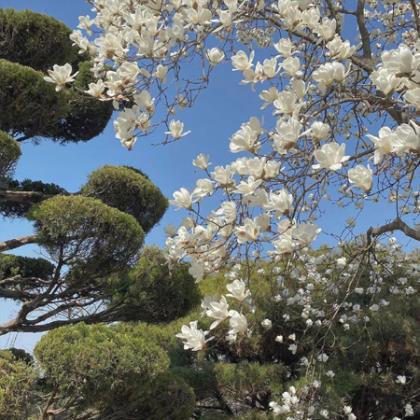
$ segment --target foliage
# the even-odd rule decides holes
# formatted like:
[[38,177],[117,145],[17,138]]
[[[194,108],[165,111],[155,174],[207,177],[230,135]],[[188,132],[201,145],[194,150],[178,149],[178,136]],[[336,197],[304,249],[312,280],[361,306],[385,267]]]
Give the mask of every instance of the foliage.
[[53,86],[44,80],[44,74],[29,67],[2,59],[0,59],[0,106],[4,110],[0,117],[0,128],[4,131],[14,134],[22,134],[27,138],[39,136],[48,137],[61,142],[70,141],[89,140],[102,132],[112,113],[112,108],[108,102],[100,102],[78,91],[77,88],[87,88],[88,82],[93,82],[93,77],[90,73],[90,63],[80,63],[78,78],[78,87],[64,92],[56,92]]
[[69,62],[76,65],[82,59],[78,54],[77,48],[73,47],[69,38],[71,31],[68,27],[54,18],[27,10],[21,11],[17,11],[13,9],[0,9],[0,58],[27,66],[31,67],[36,70],[45,71],[55,64],[62,64]]
[[62,258],[73,270],[77,270],[81,276],[87,276],[91,273],[96,276],[113,273],[126,267],[134,261],[143,243],[144,234],[142,229],[133,217],[116,209],[110,207],[98,200],[93,198],[77,196],[57,196],[43,202],[31,210],[30,218],[34,220],[39,244],[47,248],[53,259]]
[[82,323],[74,326],[57,329],[42,337],[35,350],[35,354],[42,368],[51,387],[58,392],[61,398],[76,399],[78,411],[90,407],[105,413],[114,405],[122,407],[139,388],[165,370],[168,365],[168,359],[164,352],[153,342],[143,337],[134,337],[121,333],[103,325],[90,326]]
[[112,289],[116,291],[111,303],[122,302],[122,317],[131,320],[140,320],[146,322],[167,322],[183,316],[199,303],[200,297],[194,279],[188,272],[189,265],[182,263],[169,267],[162,251],[153,247],[148,247],[143,249],[141,256],[135,267],[125,276],[117,276],[112,282]]
[[93,172],[90,176],[88,181],[81,191],[83,195],[94,197],[99,199],[110,206],[115,207],[135,217],[146,233],[159,222],[167,207],[167,200],[162,194],[158,187],[151,182],[143,173],[139,172],[133,168],[110,166],[106,166]]
[[14,139],[4,132],[0,130],[0,182],[3,182],[3,178],[10,174],[14,167],[21,153],[20,148],[18,144]]
[[31,408],[31,400],[36,378],[35,371],[32,366],[24,361],[16,359],[10,351],[0,351],[0,415],[2,419],[20,420],[29,416]]
[[3,279],[14,276],[29,277],[34,277],[47,278],[51,276],[55,266],[50,262],[42,258],[33,258],[13,255],[1,254],[0,257],[0,278]]

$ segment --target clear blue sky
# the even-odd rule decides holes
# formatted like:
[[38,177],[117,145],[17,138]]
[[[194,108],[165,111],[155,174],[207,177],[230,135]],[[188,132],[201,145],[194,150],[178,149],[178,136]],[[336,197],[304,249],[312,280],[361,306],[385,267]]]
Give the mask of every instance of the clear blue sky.
[[[192,133],[180,142],[166,146],[156,146],[152,145],[163,139],[161,130],[154,133],[149,138],[141,139],[130,153],[123,148],[115,138],[111,122],[102,135],[87,143],[62,146],[47,140],[36,146],[30,143],[23,145],[23,155],[18,164],[15,177],[19,179],[29,178],[58,184],[70,191],[77,191],[85,181],[88,174],[104,164],[131,165],[144,171],[159,186],[166,196],[171,197],[173,192],[182,186],[190,188],[194,185],[197,175],[191,165],[192,160],[199,152],[210,153],[212,163],[225,164],[231,159],[228,149],[228,137],[253,115],[259,116],[259,102],[249,86],[239,86],[240,74],[232,72],[229,64],[216,69],[208,90],[204,92],[193,109],[184,111],[180,116],[186,126]],[[74,29],[78,23],[78,16],[89,14],[90,10],[89,5],[83,0],[0,0],[0,8],[28,9],[47,14],[61,20]],[[0,240],[28,234],[32,231],[31,224],[21,220],[9,220],[0,220]],[[184,214],[169,209],[162,221],[148,236],[147,242],[162,246],[164,242],[164,226],[170,223],[176,224]],[[0,337],[0,347],[11,345],[31,349],[38,338],[38,335],[14,334],[6,337]],[[352,211],[332,213],[325,223],[331,228],[342,225]],[[0,321],[8,318],[12,315],[15,308],[0,302]],[[36,255],[38,251],[33,247],[19,249],[19,254]],[[371,223],[375,220],[372,212],[366,222]],[[327,241],[326,237],[320,237],[320,241]]]

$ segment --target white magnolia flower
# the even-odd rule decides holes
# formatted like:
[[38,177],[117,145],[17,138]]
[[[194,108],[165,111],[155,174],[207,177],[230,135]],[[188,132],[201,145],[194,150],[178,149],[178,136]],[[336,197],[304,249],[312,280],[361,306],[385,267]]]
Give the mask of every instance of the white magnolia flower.
[[216,320],[211,324],[210,329],[211,330],[215,328],[222,322],[229,317],[229,305],[226,299],[223,295],[219,301],[213,301],[206,304],[207,309],[204,313],[209,317]]
[[154,76],[162,82],[162,83],[165,82],[168,71],[168,67],[160,64],[156,67],[155,73],[154,71]]
[[209,156],[202,153],[200,153],[192,162],[194,166],[199,168],[203,170],[207,170],[209,165]]
[[330,19],[327,17],[323,17],[321,23],[315,28],[315,32],[322,38],[326,41],[327,41],[333,38],[335,33],[336,33],[336,23],[335,19]]
[[396,381],[396,383],[403,385],[407,384],[406,383],[406,376],[404,375],[398,375]]
[[372,186],[372,171],[370,167],[366,167],[362,165],[357,165],[356,167],[349,170],[348,173],[348,178],[350,182],[354,184],[359,188],[363,189],[365,192],[369,192]]
[[240,50],[234,55],[233,55],[231,59],[234,70],[238,70],[243,72],[252,68],[252,62],[254,58],[254,54],[253,50],[248,58],[247,54],[244,51]]
[[295,57],[289,57],[282,62],[280,66],[287,72],[289,76],[294,77],[298,76],[297,75],[300,70],[300,62],[299,58]]
[[275,192],[271,191],[270,192],[267,203],[264,205],[264,209],[268,211],[275,211],[278,215],[285,214],[289,214],[292,208],[293,200],[293,196],[284,189]]
[[229,283],[226,287],[226,289],[230,292],[225,296],[233,298],[239,301],[240,302],[242,302],[251,296],[251,292],[247,288],[245,282],[242,280],[235,279],[232,283]]
[[264,319],[261,323],[262,327],[267,330],[270,330],[272,327],[272,321],[269,319]]
[[299,242],[296,244],[298,247],[310,245],[316,238],[321,231],[315,224],[307,223],[303,223],[296,226],[291,232],[293,240]]
[[96,83],[89,83],[88,88],[85,92],[90,95],[97,98],[101,98],[103,95],[105,89],[105,85],[103,81],[104,80],[99,79]]
[[375,148],[374,157],[374,163],[378,165],[381,161],[384,155],[392,153],[393,149],[393,145],[395,141],[395,135],[392,130],[388,127],[382,127],[378,132],[379,137],[374,136],[369,134],[367,136],[374,144]]
[[247,196],[253,195],[262,183],[262,179],[255,179],[251,176],[250,176],[247,181],[241,181],[238,185],[235,191],[237,193],[242,195],[246,197]]
[[208,179],[198,179],[196,183],[196,187],[193,191],[191,195],[192,201],[194,202],[198,201],[207,196],[210,196],[213,192],[214,188],[213,183],[214,182]]
[[171,205],[173,205],[179,208],[191,209],[192,205],[192,196],[191,194],[186,188],[182,187],[181,189],[173,193],[173,195],[174,199],[169,201]]
[[244,243],[250,241],[256,241],[260,233],[260,228],[256,222],[252,219],[246,218],[243,225],[235,227],[235,235],[236,233],[238,243]]
[[278,335],[277,337],[276,335],[275,341],[278,343],[283,343],[284,340],[282,335]]
[[52,70],[48,70],[49,76],[45,76],[44,79],[45,81],[56,84],[55,90],[58,92],[62,90],[65,86],[65,85],[74,81],[76,76],[77,76],[78,72],[72,74],[72,68],[71,64],[67,63],[64,66],[54,65]]
[[191,321],[189,326],[183,325],[181,329],[181,333],[178,333],[176,336],[184,341],[184,350],[190,349],[193,351],[197,351],[201,350],[206,346],[206,342],[210,340],[205,338],[208,332],[197,328],[197,321]]
[[375,71],[370,74],[370,78],[377,88],[387,95],[393,91],[397,91],[404,86],[402,79],[398,77],[392,72],[386,68],[381,68]]
[[224,60],[225,56],[224,52],[218,48],[212,48],[207,50],[207,57],[210,64],[214,66],[220,63]]
[[312,165],[313,169],[320,169],[322,168],[335,171],[342,168],[342,163],[346,162],[350,157],[344,155],[345,151],[345,144],[340,144],[333,142],[324,145],[319,149],[315,150],[314,155],[318,162],[318,164]]
[[287,38],[283,38],[273,45],[275,48],[279,53],[281,55],[285,58],[287,58],[291,57],[295,49],[294,45],[291,40]]
[[335,61],[331,63],[327,63],[320,65],[318,69],[314,71],[312,76],[315,81],[319,84],[322,89],[324,89],[330,85],[334,82],[340,83],[344,81],[347,75],[346,70],[343,64]]
[[203,279],[205,272],[204,265],[197,261],[198,260],[193,259],[191,263],[188,271],[191,276],[193,276],[197,283]]
[[174,139],[178,139],[183,137],[189,134],[192,131],[183,132],[184,128],[184,124],[180,121],[176,120],[171,120],[169,124],[169,131],[165,132],[165,134],[171,135]]
[[228,332],[229,335],[235,335],[245,334],[247,331],[248,325],[246,317],[242,314],[235,310],[230,310],[229,313],[230,318],[229,321],[230,330]]
[[328,138],[330,134],[331,130],[329,125],[320,121],[315,121],[311,126],[309,132],[312,137],[317,140],[322,140]]
[[417,111],[419,111],[420,109],[420,87],[416,87],[418,88],[408,89],[404,95],[404,99],[409,103],[414,105],[415,106]]
[[351,57],[354,53],[357,47],[351,47],[350,41],[343,41],[337,33],[334,38],[330,41],[326,45],[329,51],[329,56],[336,59],[345,59]]
[[260,132],[254,129],[251,124],[247,123],[242,125],[238,131],[231,137],[229,146],[232,153],[237,153],[243,151],[258,151],[259,147],[258,139]]

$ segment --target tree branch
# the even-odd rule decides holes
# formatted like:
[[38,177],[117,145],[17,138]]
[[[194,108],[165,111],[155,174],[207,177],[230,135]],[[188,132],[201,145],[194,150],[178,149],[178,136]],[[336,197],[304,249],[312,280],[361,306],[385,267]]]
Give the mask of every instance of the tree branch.
[[362,46],[364,54],[364,58],[371,60],[372,58],[372,52],[371,48],[370,35],[367,29],[365,21],[365,15],[364,10],[365,4],[365,0],[358,0],[356,12],[356,17],[362,42]]
[[0,242],[0,252],[1,252],[13,249],[18,248],[25,245],[35,243],[37,242],[37,236],[35,235],[31,235],[29,236],[21,237],[9,240],[2,242]]
[[38,200],[47,197],[51,197],[50,195],[46,195],[40,192],[32,191],[18,191],[4,190],[0,190],[0,202],[11,202],[20,203],[34,200]]
[[420,229],[416,228],[412,228],[409,226],[398,217],[394,221],[376,228],[371,227],[367,232],[367,242],[369,246],[372,242],[372,238],[375,238],[385,233],[392,232],[398,230],[402,232],[409,237],[414,239],[420,242]]

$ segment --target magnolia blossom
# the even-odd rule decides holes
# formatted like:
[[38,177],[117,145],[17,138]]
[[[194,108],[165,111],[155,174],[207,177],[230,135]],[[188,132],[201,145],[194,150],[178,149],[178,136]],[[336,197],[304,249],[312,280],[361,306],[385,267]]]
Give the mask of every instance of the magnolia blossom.
[[356,167],[349,170],[348,175],[349,181],[366,192],[370,191],[372,184],[372,171],[370,167],[366,167],[362,165],[357,165]]
[[184,124],[180,121],[176,120],[171,120],[169,124],[169,130],[164,133],[167,134],[171,135],[174,139],[178,139],[183,137],[189,134],[192,131],[183,132],[184,128]]
[[207,51],[207,57],[211,65],[216,65],[223,61],[223,60],[225,57],[225,55],[223,51],[222,51],[218,48],[212,48],[208,50]]
[[173,195],[174,199],[169,201],[171,205],[173,205],[177,207],[178,208],[184,208],[188,209],[192,207],[192,202],[193,202],[191,193],[185,188],[183,186],[181,189],[173,193]]
[[333,142],[324,145],[319,149],[315,150],[314,155],[318,162],[318,164],[312,165],[313,169],[320,169],[322,168],[334,171],[338,170],[342,168],[342,163],[346,162],[351,156],[344,156],[345,150],[345,144],[340,144]]
[[235,70],[243,71],[250,70],[252,66],[252,62],[254,58],[254,54],[253,50],[248,58],[248,56],[244,51],[240,50],[231,58],[234,69]]
[[247,332],[248,324],[246,317],[242,314],[235,310],[230,310],[229,313],[230,318],[229,319],[229,323],[230,329],[228,333],[230,335],[236,336],[237,335],[244,334]]
[[312,76],[315,81],[319,84],[322,89],[324,89],[330,85],[334,82],[338,82],[339,83],[343,82],[346,77],[346,70],[343,64],[338,62],[334,61],[335,62],[322,64],[317,70],[315,70]]
[[45,81],[56,84],[55,90],[58,92],[62,90],[65,86],[65,85],[74,81],[76,76],[77,76],[78,72],[72,74],[73,70],[71,64],[68,63],[62,66],[54,65],[52,70],[48,70],[49,76],[45,76],[44,79]]
[[284,214],[288,214],[292,208],[293,200],[293,196],[285,190],[283,189],[276,192],[270,192],[269,197],[267,202],[264,206],[264,209],[268,211],[275,211],[279,215]]
[[255,241],[257,240],[260,233],[260,228],[258,225],[253,219],[248,218],[244,220],[244,224],[235,228],[235,235],[236,233],[238,243],[244,243],[248,241]]
[[367,137],[373,142],[375,147],[374,158],[374,163],[379,164],[383,158],[383,156],[392,152],[393,148],[393,144],[395,136],[391,129],[387,127],[382,127],[379,131],[379,135],[378,137],[368,134]]
[[242,279],[240,280],[237,279],[230,283],[226,286],[226,289],[230,292],[225,296],[233,298],[239,301],[239,302],[243,302],[244,301],[251,296],[251,292],[247,288],[245,283]]
[[193,165],[203,170],[207,170],[209,165],[209,156],[202,153],[200,153],[193,161]]
[[211,324],[210,329],[211,330],[215,328],[222,322],[229,317],[229,305],[224,296],[223,295],[219,301],[214,301],[210,302],[206,305],[206,309],[205,314],[209,317],[216,320]]
[[272,321],[269,319],[265,319],[261,322],[261,326],[265,329],[268,330],[272,328]]
[[337,33],[334,38],[330,41],[326,45],[329,51],[328,54],[331,57],[337,59],[344,59],[348,58],[352,56],[356,50],[356,47],[351,46],[349,41],[343,41]]
[[176,334],[176,336],[184,341],[184,349],[186,350],[190,349],[193,351],[198,351],[202,350],[210,339],[206,339],[206,335],[208,335],[208,331],[204,331],[197,328],[197,321],[193,321],[189,323],[189,326],[185,325],[181,326],[181,333]]

